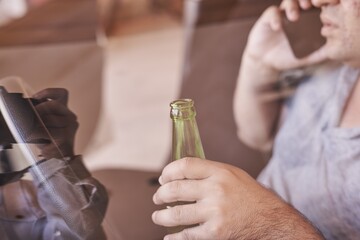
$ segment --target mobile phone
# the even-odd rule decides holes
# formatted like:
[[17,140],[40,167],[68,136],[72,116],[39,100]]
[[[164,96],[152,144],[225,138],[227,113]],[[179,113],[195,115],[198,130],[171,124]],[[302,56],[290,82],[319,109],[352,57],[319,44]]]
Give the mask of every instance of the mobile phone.
[[295,22],[291,22],[285,17],[283,28],[295,57],[301,58],[305,57],[318,49],[325,44],[326,40],[321,34],[322,23],[320,19],[320,14],[321,10],[318,8],[310,8],[312,9],[301,11],[300,14],[300,18]]

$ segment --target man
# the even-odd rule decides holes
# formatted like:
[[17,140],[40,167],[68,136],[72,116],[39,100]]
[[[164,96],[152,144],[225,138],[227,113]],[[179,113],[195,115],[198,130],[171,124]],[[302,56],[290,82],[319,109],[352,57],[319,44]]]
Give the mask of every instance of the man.
[[[360,202],[359,198],[360,186],[359,182],[360,160],[360,123],[360,86],[359,82],[360,70],[360,0],[284,0],[282,6],[290,20],[295,21],[299,16],[299,8],[305,9],[313,5],[322,9],[321,18],[323,25],[321,32],[327,41],[324,47],[304,59],[296,59],[292,53],[282,28],[281,8],[275,7],[268,8],[253,27],[243,57],[235,99],[235,111],[241,139],[250,146],[265,150],[273,149],[273,156],[268,165],[259,178],[264,187],[241,170],[225,164],[200,159],[188,158],[173,162],[165,168],[159,180],[162,185],[155,194],[153,200],[157,205],[177,201],[187,201],[191,203],[154,212],[152,218],[155,223],[165,226],[188,225],[197,224],[196,226],[165,237],[166,240],[189,239],[222,239],[340,239],[360,239]],[[281,91],[263,91],[264,87],[277,82],[282,71],[316,64],[328,59],[333,61],[323,66],[313,76],[305,80],[291,97],[294,89],[285,89]],[[282,122],[278,132],[279,118]],[[284,97],[290,97],[285,101],[281,101]],[[266,188],[272,189],[277,195]],[[280,117],[282,111],[284,116]]]
[[[0,161],[6,161],[12,170],[14,164],[18,163],[21,158],[25,158],[29,167],[21,171],[15,171],[0,173],[0,231],[1,239],[8,240],[18,240],[22,239],[37,240],[47,239],[52,240],[97,240],[106,239],[101,224],[105,214],[108,198],[104,186],[92,177],[82,162],[81,156],[76,156],[73,151],[75,134],[78,127],[77,116],[67,108],[68,94],[65,89],[45,89],[32,96],[36,113],[40,117],[41,121],[34,115],[28,99],[24,99],[19,93],[8,93],[2,85],[1,89],[2,115],[6,117],[5,108],[10,109],[10,116],[0,124],[9,126],[15,139],[4,141],[5,126],[2,126],[1,144],[8,142],[20,147],[23,157],[18,154],[13,158],[8,154],[1,154]],[[25,172],[29,172],[32,181],[19,179]],[[39,156],[39,161],[33,161]],[[9,124],[9,119],[14,120]]]

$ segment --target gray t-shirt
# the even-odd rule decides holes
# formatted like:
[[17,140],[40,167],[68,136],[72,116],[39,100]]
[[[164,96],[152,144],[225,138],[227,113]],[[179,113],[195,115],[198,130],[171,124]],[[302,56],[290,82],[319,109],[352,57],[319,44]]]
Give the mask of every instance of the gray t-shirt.
[[274,146],[272,159],[257,180],[272,189],[306,216],[322,232],[326,239],[360,239],[360,126],[355,128],[339,128],[340,119],[349,96],[359,76],[360,70],[344,66],[337,66],[331,70],[320,71],[305,81],[298,89],[294,96],[286,101],[286,114],[283,124],[276,137]]

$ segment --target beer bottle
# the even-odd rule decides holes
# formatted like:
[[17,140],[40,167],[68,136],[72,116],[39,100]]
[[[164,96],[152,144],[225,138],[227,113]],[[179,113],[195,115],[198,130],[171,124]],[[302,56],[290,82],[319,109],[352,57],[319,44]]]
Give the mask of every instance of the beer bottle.
[[[173,101],[170,105],[171,109],[170,115],[173,123],[172,138],[172,161],[174,161],[186,157],[196,157],[200,158],[205,159],[205,156],[196,120],[196,113],[194,105],[194,101],[190,99],[181,99]],[[194,227],[192,226],[179,226],[175,227],[168,228],[168,233],[174,233],[182,231],[185,227]],[[172,207],[176,205],[191,204],[191,202],[178,202],[167,207]]]

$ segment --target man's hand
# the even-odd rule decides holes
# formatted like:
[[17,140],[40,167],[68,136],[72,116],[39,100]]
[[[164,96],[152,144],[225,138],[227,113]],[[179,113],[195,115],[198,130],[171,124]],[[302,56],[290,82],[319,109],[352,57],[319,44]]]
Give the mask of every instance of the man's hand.
[[285,11],[287,18],[291,21],[297,21],[299,18],[301,9],[306,10],[310,9],[312,6],[311,0],[283,0],[280,6],[281,9]]
[[[238,129],[238,136],[245,144],[253,148],[263,151],[267,151],[271,150],[274,139],[279,123],[283,100],[294,93],[296,84],[292,85],[285,81],[279,82],[281,72],[298,68],[310,66],[314,64],[319,63],[327,59],[326,47],[323,47],[311,54],[303,58],[299,59],[295,57],[283,28],[284,13],[279,7],[271,6],[265,10],[253,27],[249,35],[247,44],[243,55],[234,97],[234,114]],[[288,0],[283,3],[286,10],[292,4],[299,0]]]
[[[298,60],[293,54],[286,36],[282,28],[283,22],[283,14],[281,9],[275,6],[271,6],[266,10],[255,24],[251,31],[248,39],[248,43],[244,52],[243,60],[250,58],[260,66],[280,72],[281,71],[292,69],[315,64],[324,60],[327,58],[324,47],[306,57]],[[299,14],[299,11],[293,10],[296,1],[285,0],[283,4],[284,7],[289,16],[293,16],[293,13]]]
[[[59,88],[49,88],[36,93],[32,98],[39,100],[40,104],[36,104],[35,108],[48,131],[51,136],[47,136],[52,143],[39,145],[42,154],[45,158],[74,156],[74,149],[73,151],[75,134],[78,127],[77,116],[67,108],[68,96],[67,90]],[[43,128],[43,125],[38,127]]]
[[295,210],[270,191],[263,187],[242,170],[226,164],[194,158],[185,158],[174,162],[165,167],[159,180],[162,185],[154,195],[153,199],[154,203],[159,205],[179,201],[191,202],[186,205],[180,205],[154,212],[152,216],[154,223],[168,227],[183,225],[199,225],[186,229],[179,233],[168,235],[163,239],[170,240],[178,240],[182,239],[193,240],[262,239],[323,239],[316,230]]

